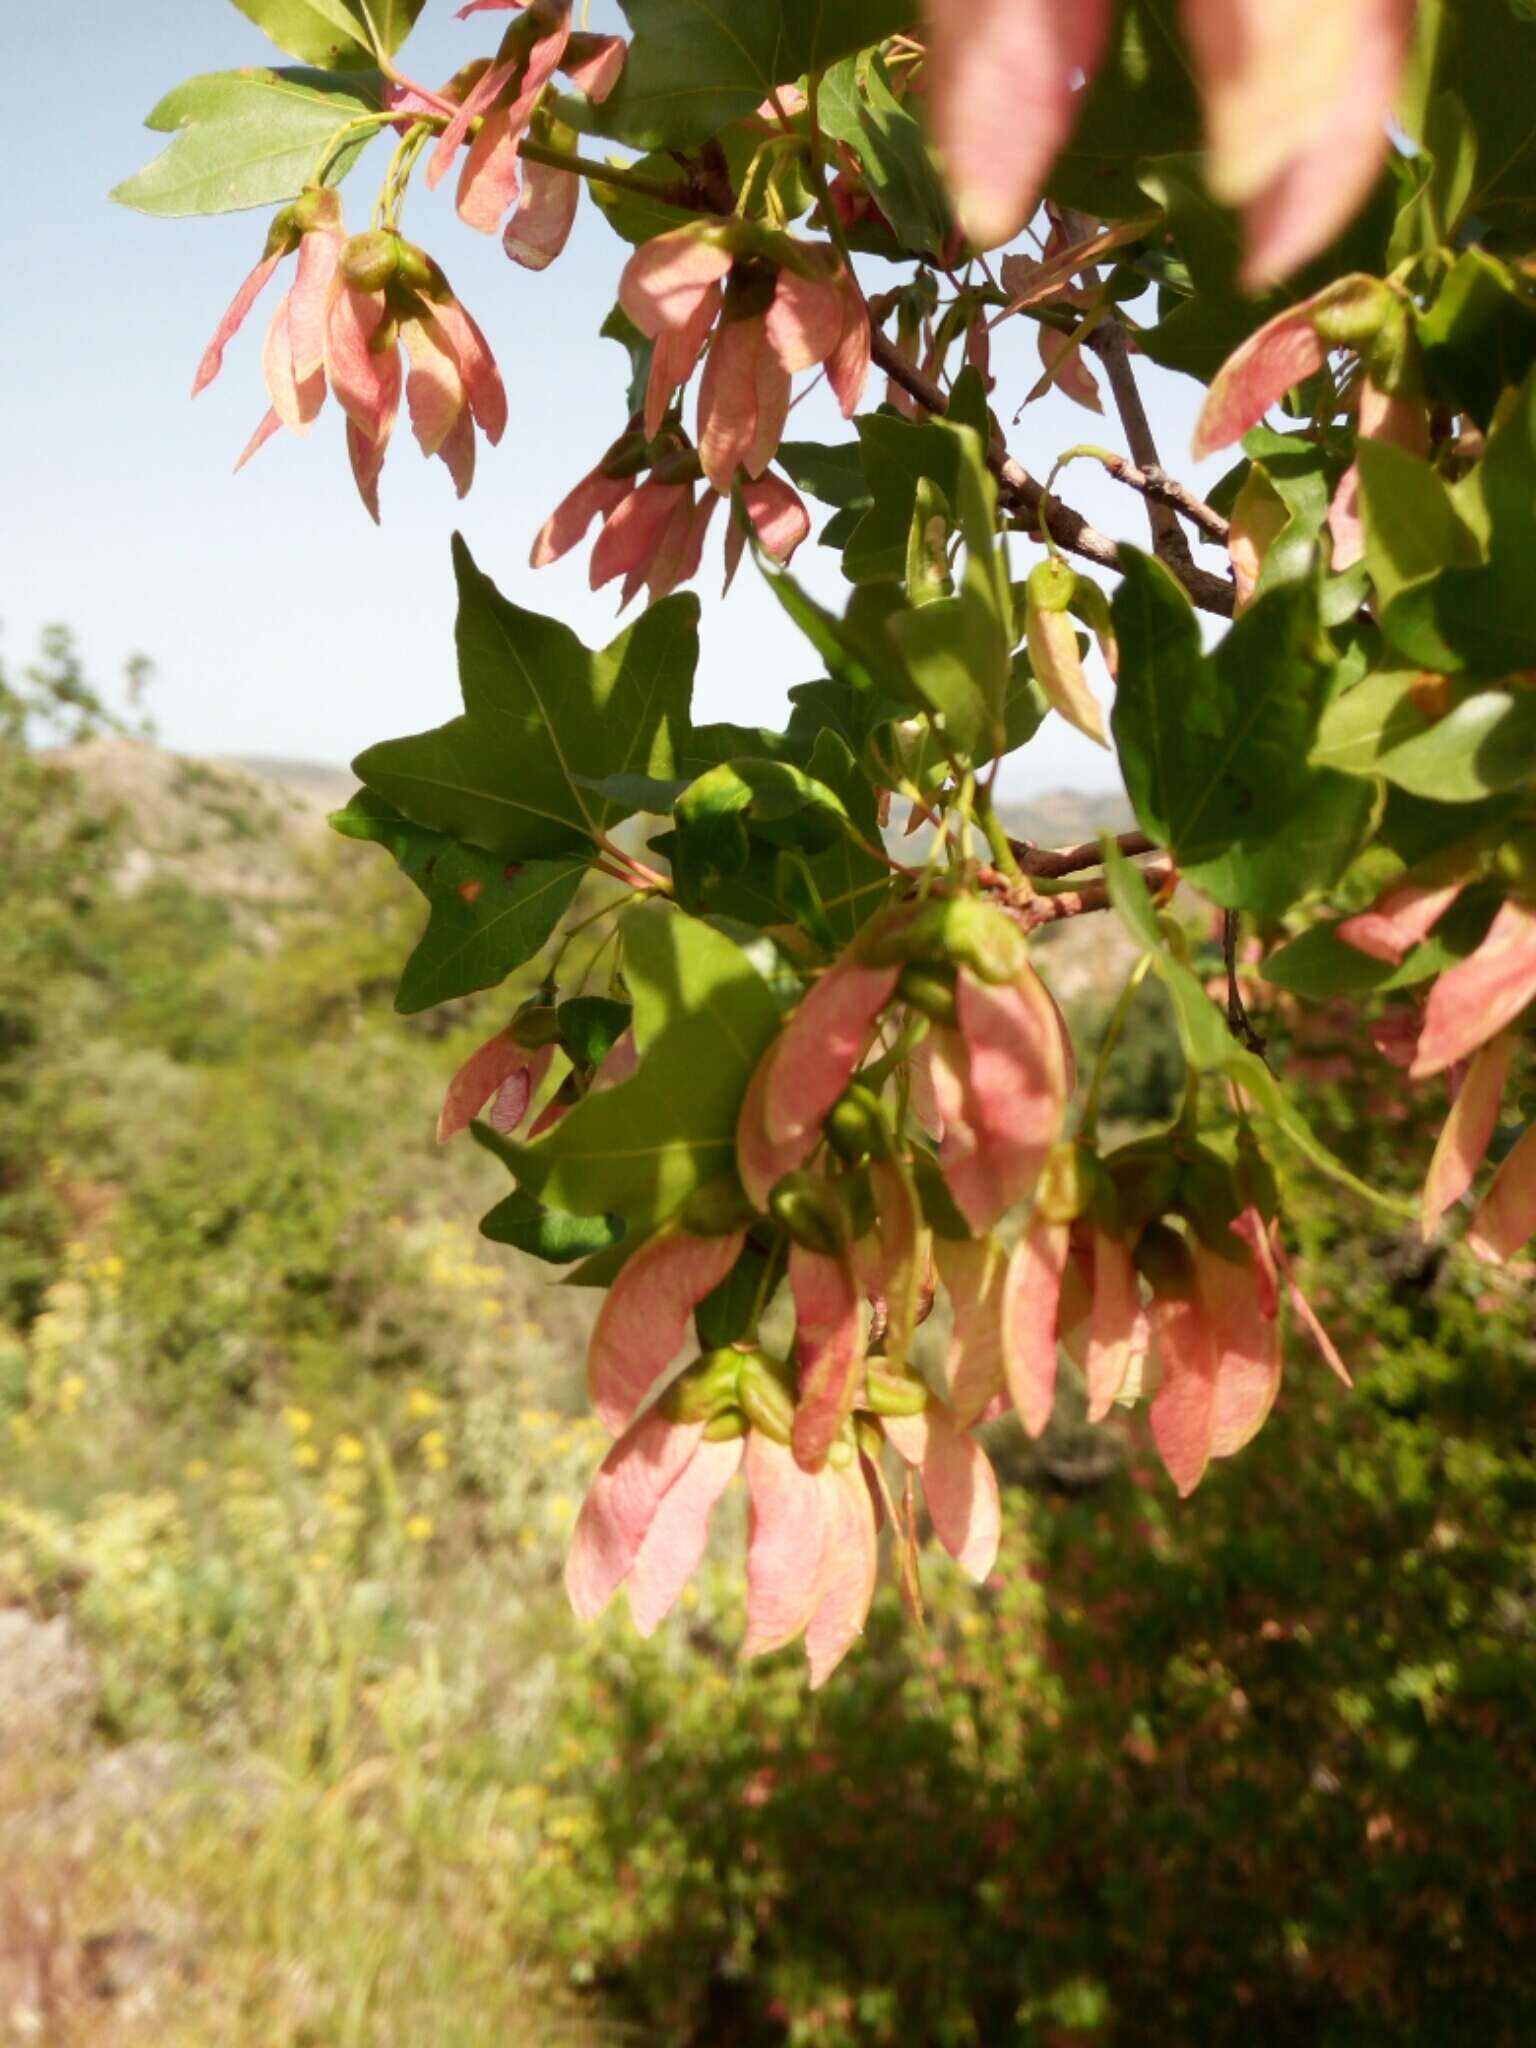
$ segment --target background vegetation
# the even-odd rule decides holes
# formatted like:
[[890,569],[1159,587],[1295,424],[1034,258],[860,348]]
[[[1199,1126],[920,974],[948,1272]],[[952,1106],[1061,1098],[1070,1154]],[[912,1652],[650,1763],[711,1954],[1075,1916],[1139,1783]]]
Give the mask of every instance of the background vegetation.
[[[639,1645],[623,1616],[578,1637],[558,1586],[563,1546],[601,1440],[577,1411],[586,1302],[474,1232],[498,1176],[469,1148],[431,1149],[434,1102],[455,1059],[506,1009],[503,995],[402,1021],[391,986],[418,910],[375,852],[321,833],[315,795],[110,737],[62,636],[0,698],[0,1602],[78,1638],[78,1711],[29,1727],[0,1670],[0,2037],[163,2044],[816,2043],[1521,2042],[1536,2033],[1536,1495],[1529,1269],[1494,1276],[1297,1187],[1310,1283],[1359,1379],[1353,1398],[1299,1352],[1273,1423],[1181,1506],[1134,1426],[1083,1427],[1070,1388],[1041,1448],[999,1428],[1009,1527],[997,1575],[979,1594],[932,1562],[926,1638],[882,1595],[867,1643],[814,1702],[794,1652],[743,1673],[735,1561],[704,1577],[656,1642]],[[1277,1059],[1323,1083],[1325,1137],[1371,1177],[1404,1186],[1443,1104],[1370,1056],[1355,1014],[1270,1014]],[[1164,1113],[1180,1082],[1172,1036],[1149,993],[1119,1056],[1113,1111],[1124,1129]],[[1114,933],[1083,919],[1047,969],[1089,1023],[1116,994]]]

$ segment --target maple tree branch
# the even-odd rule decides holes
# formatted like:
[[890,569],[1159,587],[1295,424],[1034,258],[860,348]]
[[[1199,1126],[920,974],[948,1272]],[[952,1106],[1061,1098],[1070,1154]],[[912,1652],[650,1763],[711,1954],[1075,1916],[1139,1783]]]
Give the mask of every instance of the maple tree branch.
[[[1023,902],[1004,902],[1002,907],[1027,933],[1050,923],[1111,908],[1107,879],[1085,881],[1080,887],[1048,894],[1037,894]],[[1177,872],[1171,859],[1166,856],[1148,864],[1140,870],[1145,884],[1156,895],[1175,884]]]
[[1145,469],[1109,450],[1094,450],[1096,458],[1111,477],[1149,499],[1172,508],[1214,541],[1225,545],[1230,532],[1230,522],[1186,486],[1167,476],[1158,468]]
[[[566,171],[595,183],[603,184],[683,210],[699,210],[695,187],[691,179],[667,182],[633,172],[621,166],[602,163],[525,137],[519,143],[518,154],[529,161]],[[718,211],[714,206],[702,210]]]
[[[1052,495],[1049,508],[1050,532],[1059,547],[1108,570],[1119,571],[1120,544],[1094,527],[1082,514]],[[1003,506],[1028,533],[1040,538],[1040,508],[1045,489],[998,441],[988,452],[988,462],[998,479]],[[871,321],[871,359],[931,414],[942,418],[949,410],[948,398],[940,387],[908,361],[899,348]],[[1230,581],[1194,567],[1170,566],[1198,608],[1229,619],[1234,612],[1234,591]]]
[[[1045,879],[1058,878],[1101,865],[1104,857],[1101,842],[1096,839],[1070,848],[1060,849],[1042,848],[1029,841],[1010,840],[1009,844],[1021,870],[1026,876]],[[1144,833],[1133,830],[1116,835],[1115,844],[1122,855],[1133,857],[1156,851],[1155,843]]]
[[[1105,371],[1134,462],[1144,472],[1157,472],[1161,466],[1155,441],[1130,360],[1127,335],[1123,324],[1112,316],[1086,337],[1086,344],[1097,355]],[[1165,503],[1148,495],[1147,510],[1155,553],[1178,573],[1192,567],[1191,551],[1176,512]]]

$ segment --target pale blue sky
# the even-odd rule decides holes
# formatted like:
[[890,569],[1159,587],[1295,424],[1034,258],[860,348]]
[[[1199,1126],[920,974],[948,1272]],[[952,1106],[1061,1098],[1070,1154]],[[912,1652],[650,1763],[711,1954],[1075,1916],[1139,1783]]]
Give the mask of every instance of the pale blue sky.
[[[264,240],[264,213],[176,223],[147,219],[107,204],[107,190],[154,155],[158,140],[139,125],[161,92],[188,75],[274,59],[267,41],[225,0],[86,0],[70,9],[65,63],[57,10],[12,3],[0,24],[16,180],[1,230],[8,314],[0,413],[6,480],[0,512],[0,615],[7,658],[23,659],[47,621],[74,625],[96,679],[114,684],[129,653],[147,652],[158,672],[149,706],[168,744],[190,752],[275,754],[342,762],[373,739],[435,723],[456,710],[448,533],[460,524],[480,564],[519,602],[564,616],[592,643],[615,631],[613,595],[587,591],[585,554],[536,575],[526,566],[529,542],[546,512],[622,426],[623,356],[595,332],[611,301],[622,249],[590,204],[563,259],[543,277],[523,272],[453,216],[450,190],[412,192],[404,226],[436,255],[497,349],[512,399],[512,426],[458,506],[441,463],[424,463],[402,424],[383,476],[383,530],[374,529],[354,497],[333,405],[305,443],[281,435],[237,478],[229,469],[265,406],[258,361],[267,312],[257,309],[212,389],[190,405],[190,377],[216,319]],[[706,564],[700,715],[777,723],[787,687],[814,672],[814,661],[749,571],[718,601],[718,535]],[[1053,719],[1007,776],[1017,796],[1066,783],[1103,788],[1115,782],[1111,760]],[[447,0],[431,0],[401,62],[431,84],[495,43],[496,22],[456,22]],[[1055,396],[1031,408],[1012,432],[1016,453],[1042,475],[1062,446],[1112,432]],[[1160,375],[1148,380],[1166,463],[1177,470],[1195,417],[1196,386]],[[1078,466],[1068,495],[1110,530],[1145,541],[1140,503]],[[1028,331],[998,353],[998,405],[1016,405],[1037,373]],[[807,542],[795,567],[814,590],[837,602],[836,558]],[[365,215],[388,152],[376,146],[344,187],[351,212]],[[819,394],[794,415],[796,433],[840,439],[844,430]],[[593,26],[619,26],[614,0],[596,0]]]

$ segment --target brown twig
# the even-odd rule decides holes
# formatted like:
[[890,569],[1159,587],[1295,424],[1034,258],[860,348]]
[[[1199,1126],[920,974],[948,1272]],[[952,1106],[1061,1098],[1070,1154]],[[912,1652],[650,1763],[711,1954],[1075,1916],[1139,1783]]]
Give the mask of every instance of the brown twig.
[[[1027,532],[1040,537],[1040,508],[1044,487],[997,441],[989,451],[988,460],[999,481],[1003,506]],[[1051,534],[1058,546],[1111,571],[1120,569],[1119,544],[1053,495],[1049,512]],[[882,331],[871,324],[872,359],[927,411],[941,418],[950,410],[947,396],[937,384],[917,369]],[[1229,619],[1235,607],[1232,583],[1195,567],[1179,568],[1169,564],[1197,607]]]
[[[1087,881],[1076,889],[1034,896],[1024,903],[1005,903],[1001,906],[1027,933],[1050,923],[1110,908],[1111,904],[1107,880]],[[1148,863],[1140,872],[1148,888],[1155,894],[1171,887],[1177,876],[1172,860],[1165,858]]]
[[[1064,849],[1042,848],[1028,841],[1010,839],[1010,846],[1023,873],[1033,878],[1050,879],[1062,877],[1101,865],[1103,860],[1102,843],[1097,839]],[[1116,836],[1115,843],[1121,854],[1131,858],[1156,851],[1155,843],[1141,831],[1127,831]]]
[[[1134,462],[1144,472],[1160,471],[1159,455],[1130,360],[1127,334],[1123,324],[1111,316],[1087,336],[1087,343],[1102,363]],[[1192,567],[1191,550],[1174,508],[1151,496],[1147,497],[1147,511],[1155,553],[1178,574]]]
[[1240,992],[1236,954],[1240,915],[1231,909],[1223,913],[1222,937],[1227,986],[1226,1020],[1230,1031],[1246,1048],[1263,1058],[1267,1042],[1254,1025],[1247,1011]]
[[1104,450],[1098,457],[1109,476],[1149,499],[1172,508],[1212,540],[1225,545],[1230,534],[1230,522],[1186,486],[1168,477],[1160,469],[1144,469],[1125,458]]

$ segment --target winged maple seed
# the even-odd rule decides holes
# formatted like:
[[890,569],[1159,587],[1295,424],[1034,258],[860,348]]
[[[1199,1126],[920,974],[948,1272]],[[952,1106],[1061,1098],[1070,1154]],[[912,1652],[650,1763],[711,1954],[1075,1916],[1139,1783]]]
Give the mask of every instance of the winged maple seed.
[[[902,1595],[920,1611],[917,1498],[943,1551],[978,1580],[994,1569],[1000,1509],[984,1431],[1005,1418],[1041,1439],[1075,1371],[1091,1423],[1135,1410],[1181,1496],[1255,1436],[1277,1399],[1288,1323],[1348,1382],[1286,1250],[1270,1140],[1370,1194],[1310,1130],[1245,1006],[1248,980],[1415,992],[1363,1025],[1411,1084],[1444,1080],[1451,1099],[1418,1206],[1426,1237],[1480,1194],[1467,1242],[1481,1259],[1509,1260],[1536,1230],[1536,1138],[1504,1146],[1536,984],[1536,831],[1531,824],[1530,470],[1536,445],[1535,302],[1518,167],[1482,129],[1476,53],[1536,34],[1508,9],[1422,12],[1410,0],[928,1],[894,33],[855,5],[751,11],[635,9],[633,42],[576,29],[569,0],[468,0],[501,40],[435,92],[396,68],[408,7],[341,39],[305,9],[262,5],[308,70],[198,82],[151,118],[177,124],[170,174],[150,168],[131,203],[281,204],[266,245],[204,353],[198,390],[283,262],[296,259],[262,348],[269,409],[246,454],[339,399],[357,488],[371,513],[400,409],[462,493],[508,410],[492,352],[434,261],[399,229],[415,168],[527,272],[566,248],[585,181],[613,234],[617,304],[602,327],[630,359],[625,429],[544,520],[529,559],[543,568],[592,538],[589,582],[650,605],[601,652],[498,593],[457,540],[463,716],[365,752],[345,830],[386,843],[432,906],[411,985],[472,996],[543,959],[538,990],[454,1074],[438,1132],[472,1131],[517,1182],[492,1226],[604,1293],[585,1362],[591,1403],[612,1439],[579,1516],[566,1582],[584,1618],[625,1590],[636,1626],[655,1629],[704,1557],[716,1503],[745,1478],[748,1656],[800,1640],[820,1684],[863,1629],[887,1524]],[[783,733],[695,722],[696,579],[721,505],[727,587],[749,546],[815,658]],[[1138,830],[1055,851],[1010,839],[993,800],[1003,758],[1050,712],[1117,756]],[[1185,1064],[1184,1104],[1167,1126],[1115,1147],[1097,1137],[1107,1066],[1143,981],[1167,995]],[[1041,483],[1006,447],[1002,322],[1034,318],[1047,388],[1117,416],[1127,449],[1069,447]],[[1112,909],[1138,956],[1082,1094],[1041,928]],[[1235,453],[1211,504],[1161,469],[1138,362],[1203,383],[1194,454]],[[1152,553],[1099,530],[1054,495],[1059,471],[1082,458],[1143,498]],[[277,89],[316,148],[231,157],[224,103]],[[802,490],[825,503],[850,597],[827,608],[783,573],[812,527]],[[790,409],[819,386],[853,420],[877,362],[888,402],[829,444],[790,437]],[[393,146],[368,233],[348,235],[336,187],[374,134]],[[1221,967],[1195,963],[1178,878],[1208,896]],[[898,794],[927,850],[886,835]],[[1195,542],[1223,549],[1220,575],[1196,568]],[[1040,253],[986,254],[1028,228]],[[1196,609],[1236,622],[1212,647]],[[1069,556],[1117,576],[1113,601]],[[865,258],[892,267],[868,298]],[[1086,628],[1108,681],[1089,683]]]
[[[1212,190],[1243,213],[1246,247],[1244,282],[1250,289],[1289,274],[1334,239],[1363,201],[1386,154],[1386,117],[1408,49],[1413,0],[1339,0],[1329,6],[1295,6],[1288,0],[1183,0],[1181,15],[1204,99]],[[991,248],[1014,238],[1035,213],[1046,175],[1073,127],[1080,80],[1094,76],[1106,48],[1114,12],[1110,0],[1086,0],[1064,7],[1051,0],[929,0],[931,90],[936,130],[964,227],[979,247]]]
[[[394,234],[378,230],[346,239],[337,194],[314,189],[278,218],[262,260],[240,288],[203,357],[193,389],[194,397],[218,375],[226,347],[285,254],[298,250],[297,280],[275,311],[263,351],[263,369],[271,406],[235,466],[242,467],[282,426],[304,435],[332,390],[346,415],[348,452],[358,492],[374,520],[379,516],[378,481],[403,396],[421,450],[442,457],[462,498],[473,479],[476,424],[494,445],[505,431],[508,401],[485,335],[454,295],[441,269],[425,252]],[[402,371],[402,344],[410,371]]]

